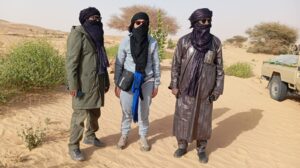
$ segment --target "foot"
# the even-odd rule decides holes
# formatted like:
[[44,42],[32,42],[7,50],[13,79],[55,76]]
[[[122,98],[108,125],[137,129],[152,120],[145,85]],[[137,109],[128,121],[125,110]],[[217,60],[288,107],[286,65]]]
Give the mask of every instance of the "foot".
[[118,143],[117,146],[118,149],[124,149],[127,144],[127,139],[128,139],[127,135],[122,135],[120,138]]
[[187,153],[187,149],[185,148],[179,148],[175,151],[174,156],[174,157],[179,158],[181,157]]
[[208,158],[205,151],[201,152],[198,152],[198,157],[200,162],[203,163],[207,163],[208,162]]
[[92,138],[88,139],[90,138],[85,138],[83,142],[84,144],[93,145],[97,147],[104,147],[107,145],[98,139],[99,138],[93,137],[95,138]]
[[148,143],[147,138],[145,136],[141,136],[140,138],[140,142],[139,142],[141,146],[140,149],[143,151],[150,151],[151,148],[149,144]]
[[83,161],[84,159],[84,157],[81,151],[79,150],[81,149],[75,149],[70,151],[69,152],[69,153],[72,159],[76,161]]

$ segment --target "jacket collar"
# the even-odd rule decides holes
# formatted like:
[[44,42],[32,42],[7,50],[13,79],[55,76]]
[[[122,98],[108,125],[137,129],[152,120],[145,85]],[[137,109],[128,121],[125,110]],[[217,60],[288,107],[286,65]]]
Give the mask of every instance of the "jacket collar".
[[83,25],[82,27],[81,25],[77,27],[77,30],[85,35],[88,40],[92,46],[95,50],[97,49],[92,39],[88,33],[84,30]]

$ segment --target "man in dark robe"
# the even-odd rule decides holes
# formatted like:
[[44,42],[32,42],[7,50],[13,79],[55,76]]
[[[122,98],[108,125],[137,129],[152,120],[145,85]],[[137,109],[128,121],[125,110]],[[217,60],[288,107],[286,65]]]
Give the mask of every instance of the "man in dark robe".
[[202,8],[193,12],[189,19],[191,24],[192,32],[179,39],[173,58],[171,72],[171,82],[169,87],[177,98],[173,126],[173,135],[177,137],[178,147],[174,154],[175,157],[180,157],[186,154],[188,143],[191,143],[195,139],[197,143],[197,152],[200,162],[207,163],[208,159],[206,152],[207,141],[211,136],[213,100],[215,102],[223,92],[224,82],[224,77],[222,51],[220,39],[210,33],[212,17],[212,11],[206,8]]

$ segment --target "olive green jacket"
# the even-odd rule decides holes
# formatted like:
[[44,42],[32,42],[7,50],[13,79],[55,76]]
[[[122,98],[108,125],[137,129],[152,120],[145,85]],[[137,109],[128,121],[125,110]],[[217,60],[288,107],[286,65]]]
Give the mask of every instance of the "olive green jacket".
[[[69,90],[73,90],[80,91],[83,93],[81,96],[76,96],[72,98],[72,105],[73,109],[90,109],[99,108],[104,105],[104,95],[105,89],[109,88],[109,78],[107,72],[103,75],[97,75],[96,71],[96,67],[97,51],[96,47],[91,38],[83,28],[82,26],[73,26],[70,33],[68,37],[67,44],[66,67],[68,84]],[[103,47],[104,53],[106,49]]]

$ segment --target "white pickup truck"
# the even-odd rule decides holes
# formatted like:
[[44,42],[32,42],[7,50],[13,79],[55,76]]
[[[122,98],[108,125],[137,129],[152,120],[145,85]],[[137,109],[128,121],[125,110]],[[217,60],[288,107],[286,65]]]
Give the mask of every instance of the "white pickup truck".
[[278,101],[282,101],[282,100],[286,99],[288,92],[294,94],[300,95],[300,62],[299,55],[281,55],[273,58],[267,61],[264,61],[262,67],[262,77],[269,81],[269,82],[268,86],[271,98],[272,98]]

